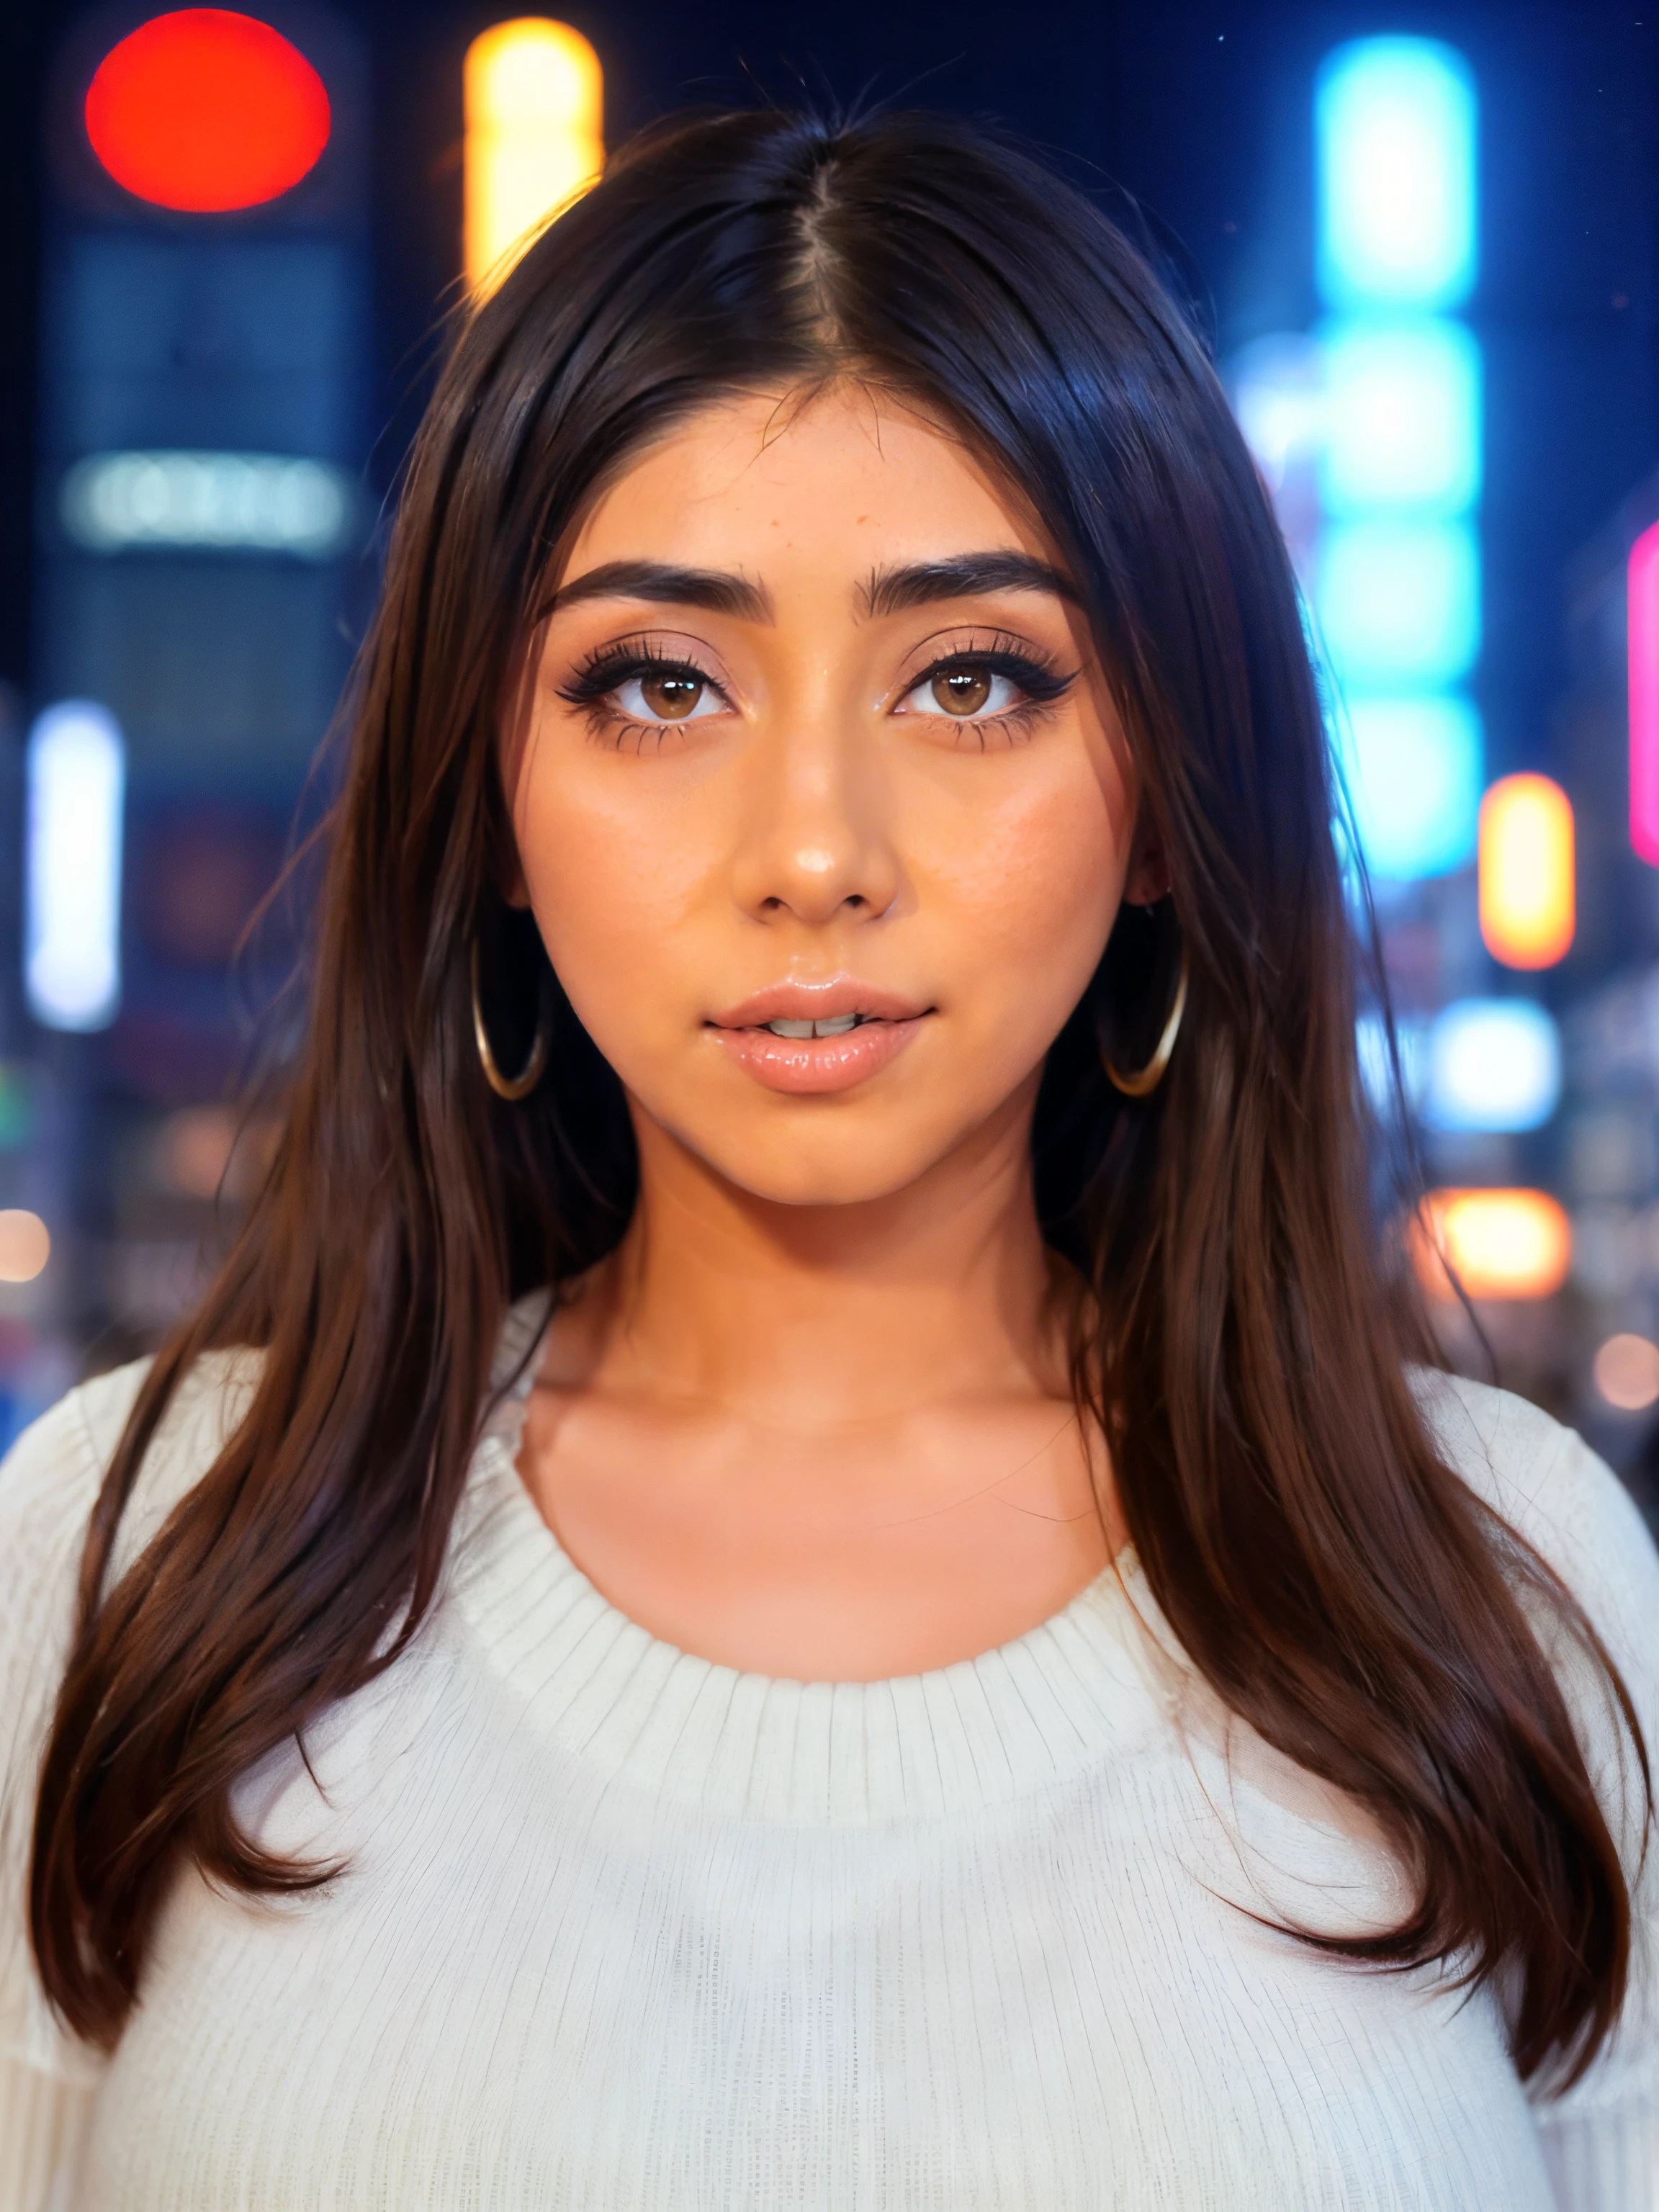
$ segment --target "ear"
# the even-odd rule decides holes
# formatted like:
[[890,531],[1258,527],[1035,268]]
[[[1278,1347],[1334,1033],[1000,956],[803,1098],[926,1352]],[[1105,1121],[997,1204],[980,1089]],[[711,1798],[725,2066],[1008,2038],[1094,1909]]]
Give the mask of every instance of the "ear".
[[1129,865],[1124,883],[1123,897],[1127,903],[1152,906],[1168,895],[1171,887],[1170,873],[1163,842],[1148,806],[1143,799],[1132,843]]

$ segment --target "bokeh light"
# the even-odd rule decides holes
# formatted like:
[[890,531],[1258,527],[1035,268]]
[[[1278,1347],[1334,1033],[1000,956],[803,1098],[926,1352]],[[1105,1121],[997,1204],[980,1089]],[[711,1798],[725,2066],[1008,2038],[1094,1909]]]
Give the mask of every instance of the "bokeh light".
[[1323,523],[1311,588],[1319,642],[1349,717],[1347,775],[1360,851],[1373,876],[1401,884],[1448,874],[1473,857],[1483,752],[1479,716],[1461,690],[1481,652],[1481,563],[1474,514],[1482,485],[1481,349],[1470,332],[1443,313],[1467,298],[1475,274],[1477,102],[1473,78],[1461,55],[1433,40],[1391,36],[1350,41],[1327,56],[1316,84],[1316,276],[1322,299],[1336,312],[1318,331],[1325,366],[1319,495]]
[[478,35],[467,49],[464,72],[465,153],[465,264],[469,283],[480,292],[507,266],[513,252],[545,218],[594,180],[603,165],[603,75],[598,58],[589,42],[568,25],[531,16],[503,22]]
[[211,1200],[219,1192],[232,1157],[237,1132],[236,1118],[228,1108],[213,1104],[177,1110],[162,1122],[156,1136],[156,1166],[162,1186],[181,1195]]
[[71,538],[88,550],[107,555],[143,548],[286,554],[319,562],[337,556],[348,542],[353,512],[352,487],[344,471],[318,460],[267,454],[210,452],[106,452],[85,457],[67,472],[59,498],[60,515]]
[[180,211],[222,212],[266,203],[292,188],[313,168],[327,143],[331,123],[328,94],[319,73],[298,50],[270,26],[241,13],[216,9],[186,9],[154,17],[119,41],[100,64],[85,99],[85,123],[93,149],[109,174],[136,198]]
[[21,1208],[0,1209],[0,1282],[19,1284],[32,1281],[43,1272],[51,1254],[51,1238],[45,1222],[36,1213]]
[[1444,1188],[1431,1193],[1425,1202],[1417,1243],[1417,1261],[1420,1277],[1435,1297],[1455,1297],[1447,1267],[1470,1298],[1506,1300],[1548,1297],[1563,1287],[1571,1259],[1571,1231],[1567,1215],[1558,1201],[1541,1190],[1510,1188]]
[[1629,554],[1626,580],[1626,620],[1629,770],[1629,832],[1632,849],[1644,862],[1659,867],[1659,522],[1638,535]]
[[1562,1079],[1560,1036],[1556,1023],[1544,1008],[1528,1000],[1468,1000],[1454,1001],[1436,1018],[1429,1030],[1425,1117],[1431,1127],[1448,1132],[1519,1132],[1539,1127],[1552,1116],[1559,1099]]
[[1321,488],[1325,511],[1338,519],[1359,512],[1410,508],[1420,514],[1460,514],[1474,505],[1480,491],[1482,430],[1481,360],[1479,347],[1463,325],[1443,319],[1420,318],[1405,321],[1356,317],[1329,325],[1321,335],[1327,376]]
[[1460,54],[1435,40],[1379,36],[1337,48],[1322,67],[1315,101],[1320,216],[1318,272],[1322,294],[1332,304],[1445,308],[1461,304],[1472,289],[1476,264],[1475,185],[1476,100],[1471,74]]
[[1320,566],[1317,608],[1322,638],[1334,670],[1345,686],[1358,690],[1432,689],[1451,684],[1468,674],[1480,650],[1480,579],[1479,551],[1474,532],[1462,521],[1370,519],[1336,524],[1326,534]]
[[1559,785],[1541,775],[1522,774],[1504,777],[1491,787],[1480,805],[1479,827],[1479,901],[1481,935],[1492,957],[1511,968],[1531,970],[1554,965],[1570,951],[1576,928],[1575,837],[1572,804]]
[[1484,755],[1482,726],[1473,704],[1460,695],[1427,693],[1413,696],[1361,696],[1351,702],[1345,726],[1339,728],[1339,750],[1359,844],[1370,871],[1381,878],[1404,880],[1441,875],[1464,866],[1474,855]]
[[1608,1404],[1621,1411],[1639,1412],[1659,1401],[1659,1346],[1639,1335],[1622,1332],[1608,1338],[1598,1349],[1593,1363],[1593,1378],[1599,1394]]
[[112,716],[96,702],[68,700],[44,711],[30,735],[27,759],[27,805],[26,866],[25,977],[30,1008],[42,1024],[70,1032],[105,1028],[114,1017],[120,992],[120,917],[125,774],[125,741]]

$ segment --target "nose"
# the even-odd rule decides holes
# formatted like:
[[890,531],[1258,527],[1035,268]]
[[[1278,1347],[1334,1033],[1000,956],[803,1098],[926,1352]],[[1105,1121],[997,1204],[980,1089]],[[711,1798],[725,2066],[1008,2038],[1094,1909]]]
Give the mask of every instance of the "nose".
[[902,872],[891,836],[890,795],[879,762],[859,736],[827,713],[792,714],[787,732],[770,733],[749,755],[752,781],[733,869],[733,890],[739,906],[756,919],[771,922],[789,919],[816,927],[841,918],[876,919],[890,911],[899,894]]

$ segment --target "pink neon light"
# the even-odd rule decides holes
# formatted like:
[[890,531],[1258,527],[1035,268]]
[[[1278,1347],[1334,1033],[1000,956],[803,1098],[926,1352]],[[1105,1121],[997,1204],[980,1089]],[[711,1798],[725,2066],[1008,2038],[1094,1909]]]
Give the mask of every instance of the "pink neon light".
[[1644,861],[1659,867],[1659,523],[1638,538],[1630,554],[1628,568],[1628,664],[1630,750],[1630,836],[1634,851]]

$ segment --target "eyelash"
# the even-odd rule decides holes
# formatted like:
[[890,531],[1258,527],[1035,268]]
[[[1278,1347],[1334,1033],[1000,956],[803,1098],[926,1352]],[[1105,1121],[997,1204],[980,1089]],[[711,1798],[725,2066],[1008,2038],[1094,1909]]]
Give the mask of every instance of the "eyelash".
[[[703,683],[729,705],[725,690],[691,659],[659,651],[648,640],[621,642],[599,648],[581,663],[558,696],[586,714],[595,737],[609,736],[619,750],[631,738],[637,750],[682,725],[640,722],[607,705],[612,694],[631,680],[656,672],[683,675]],[[1027,695],[1019,705],[986,720],[951,717],[939,710],[936,719],[947,721],[959,719],[963,739],[973,732],[983,751],[988,732],[994,732],[1012,744],[1019,742],[1075,680],[1075,673],[1062,675],[1011,638],[999,634],[987,647],[957,649],[929,663],[909,681],[902,696],[908,698],[940,674],[967,670],[1006,678]]]
[[999,633],[988,646],[960,648],[941,656],[919,672],[907,685],[904,696],[908,698],[939,674],[966,671],[1006,678],[1027,695],[1021,703],[996,716],[981,720],[951,717],[938,710],[937,720],[959,722],[961,743],[976,735],[981,750],[986,750],[986,733],[994,732],[1012,744],[1020,742],[1075,681],[1075,673],[1060,674],[1050,663],[1036,659],[1019,641]]
[[630,719],[607,704],[610,696],[632,679],[658,672],[686,676],[707,684],[724,701],[726,695],[708,673],[685,657],[660,652],[647,640],[620,642],[599,648],[579,665],[568,685],[560,687],[558,696],[585,713],[594,736],[610,736],[619,750],[631,737],[636,750],[642,750],[647,738],[660,744],[664,736],[682,725],[647,723]]

